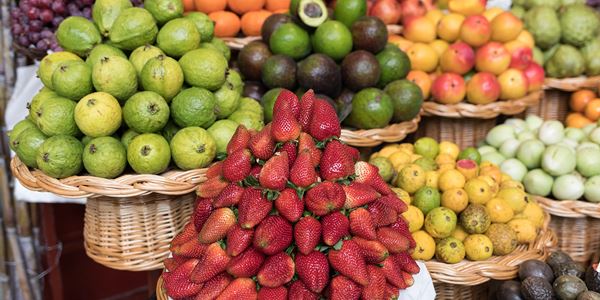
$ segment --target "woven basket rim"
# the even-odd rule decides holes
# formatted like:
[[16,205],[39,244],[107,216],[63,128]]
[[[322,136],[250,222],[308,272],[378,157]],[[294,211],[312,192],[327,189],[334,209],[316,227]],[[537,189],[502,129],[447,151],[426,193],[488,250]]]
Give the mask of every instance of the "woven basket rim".
[[154,193],[169,195],[183,195],[193,192],[199,184],[206,180],[206,168],[186,171],[172,170],[159,175],[145,174],[126,174],[114,179],[108,179],[91,176],[73,176],[62,179],[53,178],[36,169],[32,170],[23,163],[16,155],[11,161],[10,166],[13,176],[27,189],[40,192],[49,192],[65,198],[83,198],[105,196],[105,197],[120,198],[139,196]]
[[597,89],[600,84],[600,76],[594,76],[590,77],[584,76],[578,76],[580,77],[562,78],[546,78],[544,82],[544,89],[555,89],[565,91],[576,91],[580,89],[588,88],[593,89]]
[[160,275],[158,281],[157,280],[156,290],[156,294],[157,300],[167,300],[169,299],[165,289],[164,288],[164,283],[162,275]]
[[559,200],[538,196],[534,196],[534,197],[541,207],[550,214],[556,216],[568,218],[584,218],[588,217],[600,219],[600,203],[594,203],[581,200]]
[[399,123],[391,124],[383,128],[364,130],[357,130],[345,128],[342,129],[340,139],[344,142],[352,146],[361,147],[373,147],[385,143],[391,143],[398,142],[404,139],[407,135],[416,131],[421,120],[420,113],[416,117],[409,121]]
[[427,101],[423,103],[423,116],[437,116],[449,118],[465,118],[488,119],[495,118],[500,115],[515,115],[523,112],[529,107],[538,103],[543,96],[544,92],[542,90],[530,93],[523,98],[500,101],[487,104],[477,105],[464,102],[453,104],[440,104],[433,101]]

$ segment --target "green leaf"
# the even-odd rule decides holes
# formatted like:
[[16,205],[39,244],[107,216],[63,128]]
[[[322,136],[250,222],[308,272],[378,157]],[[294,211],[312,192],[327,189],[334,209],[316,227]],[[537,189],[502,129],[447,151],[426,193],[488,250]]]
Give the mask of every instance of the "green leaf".
[[223,152],[219,152],[218,154],[217,152],[216,159],[219,161],[225,160],[227,157],[228,156],[227,153]]
[[334,250],[340,250],[343,244],[343,239],[339,239],[341,240],[337,242],[333,247]]

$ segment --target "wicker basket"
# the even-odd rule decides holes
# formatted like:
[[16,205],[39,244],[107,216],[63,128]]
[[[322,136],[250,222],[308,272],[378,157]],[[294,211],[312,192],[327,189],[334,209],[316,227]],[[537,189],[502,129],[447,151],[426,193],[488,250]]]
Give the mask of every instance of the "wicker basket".
[[441,117],[424,117],[416,133],[416,137],[431,137],[439,141],[451,141],[457,144],[462,149],[467,147],[476,146],[479,142],[485,138],[489,130],[496,126],[497,122],[495,119],[475,119],[471,118],[453,119]]
[[181,231],[192,213],[195,197],[194,192],[181,196],[172,196],[156,194],[118,199],[106,197],[89,198],[87,202],[84,220],[84,243],[87,255],[100,264],[115,269],[133,271],[143,271],[154,270],[163,268],[163,260],[168,257],[170,242],[180,230]]
[[13,43],[12,45],[16,52],[17,52],[32,60],[40,60],[44,58],[47,54],[47,52],[42,50],[31,48],[24,47],[16,43]]
[[156,291],[156,296],[157,300],[167,300],[169,299],[167,295],[166,291],[164,288],[164,282],[162,278],[162,276],[160,276],[157,282]]
[[436,299],[441,300],[460,300],[467,299],[480,300],[484,300],[488,299],[489,283],[486,282],[482,284],[473,286],[463,286],[451,284],[443,283],[435,283],[434,286],[436,293]]
[[567,92],[559,90],[547,90],[542,100],[536,105],[531,106],[527,109],[525,114],[534,114],[539,116],[544,119],[551,120],[558,120],[564,122],[569,112],[569,104],[570,92]]
[[582,77],[568,78],[561,79],[553,78],[546,78],[544,84],[544,88],[549,89],[555,89],[565,91],[576,91],[582,89],[597,89],[600,82],[600,76],[596,76],[590,77],[580,76]]
[[362,130],[356,130],[342,129],[340,140],[352,146],[359,147],[373,147],[385,143],[392,143],[401,141],[409,134],[415,132],[418,128],[421,118],[419,115],[410,121],[400,123],[392,124],[386,127],[378,129]]
[[563,251],[569,253],[574,260],[585,265],[590,261],[600,248],[600,205],[583,201],[559,201],[541,197],[536,197],[537,202],[549,213],[553,216],[550,225],[558,237],[558,248]]

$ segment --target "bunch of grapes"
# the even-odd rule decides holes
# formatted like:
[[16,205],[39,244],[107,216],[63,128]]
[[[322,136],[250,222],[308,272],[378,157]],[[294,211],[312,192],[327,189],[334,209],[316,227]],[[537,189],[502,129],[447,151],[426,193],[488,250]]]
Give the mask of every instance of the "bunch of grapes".
[[591,6],[595,8],[597,9],[595,10],[600,10],[600,0],[587,0],[587,5]]

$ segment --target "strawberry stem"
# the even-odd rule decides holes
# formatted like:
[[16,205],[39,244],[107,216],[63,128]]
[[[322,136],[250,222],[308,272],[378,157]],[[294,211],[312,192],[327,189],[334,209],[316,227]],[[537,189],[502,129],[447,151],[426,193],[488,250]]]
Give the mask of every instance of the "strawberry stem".
[[343,239],[339,239],[341,240],[337,242],[333,247],[334,250],[340,250],[343,244]]
[[227,153],[223,152],[219,152],[218,154],[217,152],[216,159],[219,161],[225,160],[227,157]]

